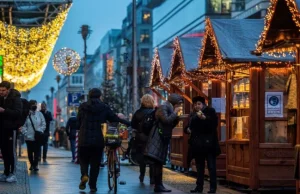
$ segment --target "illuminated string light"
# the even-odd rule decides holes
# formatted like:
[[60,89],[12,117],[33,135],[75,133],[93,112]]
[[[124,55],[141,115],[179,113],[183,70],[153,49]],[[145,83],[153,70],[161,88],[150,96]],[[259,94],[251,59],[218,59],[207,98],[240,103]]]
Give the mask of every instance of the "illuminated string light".
[[49,60],[57,39],[68,14],[71,4],[60,6],[60,12],[54,20],[40,27],[26,28],[19,28],[15,26],[6,24],[0,20],[0,32],[1,36],[0,47],[4,55],[4,79],[13,82],[15,86],[15,88],[21,91],[25,91],[30,89],[39,83]]
[[54,55],[53,64],[54,69],[60,74],[62,74],[66,76],[70,75],[77,71],[80,66],[80,60],[81,62],[80,56],[77,52],[69,48],[62,48]]

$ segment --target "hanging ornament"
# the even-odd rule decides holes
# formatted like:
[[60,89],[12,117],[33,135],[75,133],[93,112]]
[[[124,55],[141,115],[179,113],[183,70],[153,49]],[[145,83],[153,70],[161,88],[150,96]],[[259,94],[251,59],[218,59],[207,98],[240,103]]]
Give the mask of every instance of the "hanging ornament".
[[62,48],[54,55],[53,64],[54,69],[60,74],[62,74],[66,76],[68,76],[76,72],[80,66],[80,55],[75,51],[69,48]]

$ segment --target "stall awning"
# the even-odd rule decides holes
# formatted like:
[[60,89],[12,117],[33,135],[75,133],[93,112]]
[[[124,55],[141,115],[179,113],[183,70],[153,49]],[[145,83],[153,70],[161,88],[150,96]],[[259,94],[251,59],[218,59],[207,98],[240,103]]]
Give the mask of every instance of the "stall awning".
[[199,53],[201,48],[202,42],[202,37],[180,37],[179,39],[180,49],[182,54],[183,60],[185,66],[185,70],[188,71],[194,70],[198,68]]
[[158,54],[161,67],[162,73],[164,77],[167,77],[170,70],[171,63],[172,57],[173,49],[169,48],[162,48],[158,49]]
[[264,20],[262,19],[215,19],[211,21],[212,27],[215,33],[216,38],[220,49],[223,60],[233,62],[263,62],[276,61],[285,62],[294,61],[294,58],[292,56],[288,56],[285,58],[278,58],[266,55],[258,56],[252,55],[251,52],[255,50],[255,46],[264,28]]

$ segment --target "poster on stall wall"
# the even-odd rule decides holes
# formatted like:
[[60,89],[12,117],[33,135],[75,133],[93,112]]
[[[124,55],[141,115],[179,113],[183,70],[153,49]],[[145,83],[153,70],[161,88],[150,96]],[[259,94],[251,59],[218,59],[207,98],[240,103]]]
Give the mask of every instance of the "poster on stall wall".
[[212,98],[212,107],[215,109],[216,113],[225,113],[226,105],[225,107],[226,103],[226,99],[224,98]]
[[283,117],[283,92],[266,92],[265,95],[265,117]]

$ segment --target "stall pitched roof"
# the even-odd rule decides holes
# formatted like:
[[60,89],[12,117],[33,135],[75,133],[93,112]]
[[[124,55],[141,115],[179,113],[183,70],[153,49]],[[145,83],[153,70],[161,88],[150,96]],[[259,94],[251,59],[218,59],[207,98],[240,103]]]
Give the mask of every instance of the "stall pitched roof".
[[[290,44],[291,41],[286,40],[291,37],[291,39],[296,38],[299,40],[300,20],[300,14],[299,10],[300,6],[300,0],[271,0],[267,15],[265,17],[264,23],[264,27],[262,31],[255,50],[254,49],[254,53],[260,54],[266,49],[270,49],[266,43],[268,39],[268,44],[273,47],[276,46],[280,46],[284,44]],[[292,37],[290,36],[286,37],[282,36],[277,38],[271,37],[275,41],[270,44],[269,41],[270,33],[274,30],[278,32],[279,29],[291,30],[291,26],[296,31],[296,37]],[[287,32],[282,32],[285,33]]]
[[174,70],[175,65],[177,65],[175,59],[176,54],[179,58],[180,62],[179,66],[183,74],[186,71],[191,71],[197,69],[198,65],[199,54],[202,43],[202,37],[176,37],[173,42],[174,48],[171,66],[168,78],[171,79],[172,74],[175,73]]
[[213,30],[215,34],[222,57],[223,60],[227,60],[233,62],[258,62],[281,61],[291,61],[295,60],[291,57],[287,57],[283,59],[280,59],[266,55],[260,56],[255,56],[250,53],[255,49],[255,45],[259,38],[259,36],[264,27],[262,19],[214,19],[210,20]]
[[166,77],[168,76],[168,71],[169,73],[172,57],[173,49],[171,48],[160,48],[159,50],[158,48],[158,53],[160,64],[160,65],[162,72],[163,76]]

